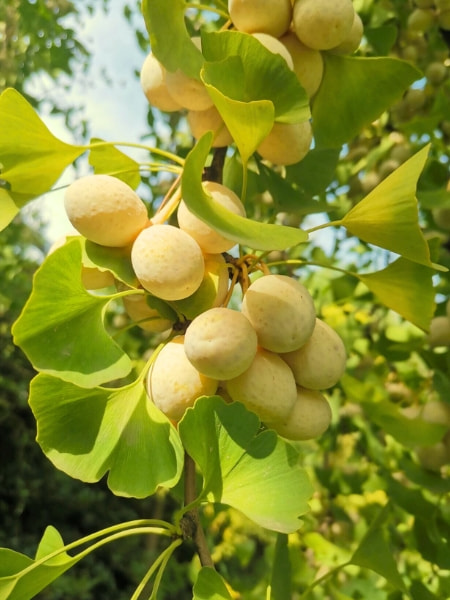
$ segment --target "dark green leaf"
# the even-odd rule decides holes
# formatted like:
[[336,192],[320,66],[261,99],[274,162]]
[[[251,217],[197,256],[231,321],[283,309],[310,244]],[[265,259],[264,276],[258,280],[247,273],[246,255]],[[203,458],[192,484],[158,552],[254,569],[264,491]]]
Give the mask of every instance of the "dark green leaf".
[[271,591],[270,600],[285,600],[292,597],[292,570],[288,545],[288,536],[285,534],[278,533],[275,548],[275,553],[272,566],[271,583],[270,582]]

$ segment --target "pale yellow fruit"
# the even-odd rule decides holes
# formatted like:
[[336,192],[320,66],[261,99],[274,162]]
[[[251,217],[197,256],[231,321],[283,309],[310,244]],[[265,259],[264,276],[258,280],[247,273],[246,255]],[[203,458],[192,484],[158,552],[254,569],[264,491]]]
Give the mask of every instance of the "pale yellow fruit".
[[295,381],[292,372],[285,362],[277,355],[259,347],[250,367],[239,376],[226,382],[226,389],[232,400],[241,402],[250,410],[257,414],[261,421],[266,422],[285,420],[293,407],[297,394]]
[[275,122],[271,131],[257,148],[257,151],[263,159],[267,160],[276,165],[289,165],[297,163],[305,157],[309,150],[312,142],[312,129],[310,121],[306,121],[299,123],[283,123]]
[[171,329],[173,325],[173,321],[162,317],[158,310],[151,308],[147,302],[147,297],[143,295],[137,294],[135,295],[123,296],[122,300],[126,311],[131,320],[135,322],[141,329],[154,333],[160,333]]
[[176,102],[169,93],[166,82],[166,71],[164,67],[151,52],[145,59],[140,72],[140,84],[149,103],[160,110],[168,112],[177,111],[182,109],[181,105]]
[[280,55],[285,61],[290,69],[293,70],[294,67],[293,60],[286,46],[281,43],[277,38],[265,33],[258,32],[251,35],[258,40],[264,47],[272,53]]
[[300,282],[285,275],[267,275],[255,280],[249,287],[243,298],[242,307],[242,312],[249,320],[256,332],[260,346],[273,352],[284,353],[296,350],[305,344],[312,334],[315,326],[315,310],[313,300],[307,289]]
[[436,424],[445,425],[450,428],[450,405],[449,403],[437,400],[431,400],[426,403],[422,408],[420,415],[421,418],[427,422]]
[[350,33],[352,27],[354,15],[354,8],[351,0],[296,0],[293,9],[293,28],[298,38],[306,45],[311,48],[318,50],[327,50],[336,47],[346,39]]
[[228,0],[228,8],[230,17],[235,27],[240,31],[249,33],[260,32],[266,33],[277,38],[284,34],[289,27],[292,15],[292,8],[290,0]]
[[220,306],[224,301],[228,292],[229,284],[229,275],[228,266],[224,258],[221,254],[204,254],[204,260],[205,264],[204,275],[202,282],[198,289],[191,295],[184,299],[180,300],[174,301],[174,306],[176,310],[190,320],[207,310],[214,307]]
[[336,384],[345,371],[346,363],[346,351],[342,339],[330,326],[320,319],[316,319],[315,325],[312,335],[302,347],[294,351],[280,356],[285,360],[292,370],[297,384],[308,389],[319,390],[330,388]]
[[253,361],[257,350],[257,336],[248,319],[240,312],[224,307],[217,307],[206,311],[195,318],[189,326],[185,335],[185,351],[188,358],[198,371],[210,377],[220,380],[228,380],[236,377],[248,369]]
[[[187,109],[200,111],[205,110],[213,106],[213,102],[203,82],[189,76],[179,69],[174,72],[167,71],[166,78],[167,89],[172,97],[178,104]],[[198,37],[194,37],[190,39],[201,51],[201,39]]]
[[113,247],[121,247],[129,245],[136,237],[141,230],[148,225],[147,207],[132,188],[122,181],[109,175],[97,174],[86,176],[76,180],[66,189],[64,201],[66,213],[72,225],[78,232],[91,241],[104,246]]
[[434,317],[431,321],[430,326],[430,330],[427,337],[427,341],[431,347],[450,346],[450,319],[446,315]]
[[152,294],[165,300],[176,300],[188,297],[198,289],[202,282],[204,274],[204,259],[200,248],[196,241],[185,232],[171,225],[157,224],[144,229],[137,237],[132,247],[131,254],[131,259],[134,271],[142,286]]
[[215,106],[213,106],[205,110],[190,110],[187,114],[187,120],[193,137],[197,139],[201,138],[206,132],[211,131],[214,133],[214,138],[212,143],[212,147],[222,147],[227,146],[233,143],[233,139],[220,114]]
[[169,418],[176,421],[180,420],[188,407],[192,406],[197,398],[204,395],[208,396],[214,395],[217,389],[218,382],[199,373],[187,358],[184,349],[184,336],[178,336],[164,346],[156,358],[147,376],[147,393],[156,406]]
[[275,422],[268,424],[281,436],[291,440],[302,441],[313,439],[318,437],[324,433],[331,423],[332,415],[331,409],[327,400],[320,392],[298,387],[296,400],[291,411],[284,420]]
[[[230,250],[236,243],[219,233],[189,211],[183,199],[178,206],[177,216],[179,227],[194,238],[205,253],[220,253]],[[234,214],[245,217],[245,209],[240,199],[232,190],[221,184],[205,180],[202,184],[204,189],[212,197],[212,201],[225,208]]]
[[319,51],[309,48],[302,43],[292,31],[280,38],[280,42],[286,47],[292,58],[293,62],[293,69],[300,83],[310,98],[317,92],[322,80],[324,67],[322,55]]
[[355,11],[352,27],[347,37],[337,46],[332,49],[332,52],[336,54],[349,55],[353,54],[359,47],[361,43],[363,35],[364,29],[363,23],[359,15]]

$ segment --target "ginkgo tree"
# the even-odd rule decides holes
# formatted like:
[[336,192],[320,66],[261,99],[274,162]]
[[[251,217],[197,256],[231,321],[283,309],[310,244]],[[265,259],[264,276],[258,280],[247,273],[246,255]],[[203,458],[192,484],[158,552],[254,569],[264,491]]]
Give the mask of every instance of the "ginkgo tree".
[[[329,49],[319,51],[325,71],[318,90],[311,99],[286,60],[266,47],[253,34],[235,29],[224,1],[197,5],[178,0],[143,0],[142,14],[153,55],[163,70],[200,88],[233,140],[225,147],[215,147],[215,131],[207,130],[181,152],[130,140],[108,142],[94,137],[88,144],[70,145],[56,138],[23,96],[11,87],[0,96],[0,226],[5,229],[24,205],[52,189],[65,169],[86,154],[93,173],[113,176],[139,192],[147,186],[154,195],[147,206],[150,227],[175,222],[181,198],[190,212],[211,229],[236,245],[223,255],[228,289],[221,304],[239,311],[243,297],[256,277],[276,274],[302,281],[311,291],[319,317],[340,332],[348,353],[347,372],[326,394],[333,412],[328,432],[316,441],[295,441],[276,433],[276,424],[267,423],[218,382],[215,395],[200,395],[175,422],[153,404],[146,380],[164,347],[212,305],[221,280],[216,271],[193,294],[172,300],[147,292],[133,265],[131,246],[108,247],[81,236],[69,236],[45,258],[34,277],[32,292],[11,332],[37,373],[30,386],[29,404],[37,424],[37,443],[54,466],[69,476],[93,484],[105,478],[112,494],[143,500],[165,489],[180,504],[172,519],[148,518],[117,524],[67,544],[53,526],[46,528],[34,558],[9,549],[0,548],[0,599],[31,599],[96,548],[132,535],[157,535],[167,542],[138,585],[131,599],[163,597],[165,570],[178,547],[193,539],[199,557],[193,579],[193,599],[355,597],[348,581],[361,572],[382,578],[380,598],[437,598],[445,587],[433,580],[431,590],[407,570],[408,558],[395,559],[390,550],[396,509],[414,515],[413,531],[424,558],[442,569],[450,568],[444,553],[448,516],[435,499],[450,492],[448,478],[450,417],[426,417],[421,412],[430,396],[444,406],[450,384],[446,376],[447,352],[436,352],[427,334],[435,314],[445,310],[435,293],[446,293],[447,256],[440,249],[440,235],[428,235],[424,223],[431,209],[447,207],[449,200],[438,149],[443,137],[427,135],[372,188],[350,193],[356,175],[369,172],[397,143],[372,144],[378,129],[423,75],[412,62],[386,55],[397,41],[390,16],[375,3],[354,2],[366,28],[359,52],[347,56]],[[203,525],[227,507],[257,529],[271,558],[269,571],[248,591],[220,565],[220,543],[210,549]],[[322,534],[319,520],[327,511],[333,518],[346,511],[341,495],[359,485],[373,498],[365,503],[370,519],[348,547],[341,549]],[[312,126],[313,141],[303,159],[279,164],[264,157],[261,144],[278,126]],[[167,336],[152,328],[145,338],[146,353],[139,353],[127,342],[130,328],[146,322],[132,322],[120,308],[122,300],[146,296],[146,307],[171,324]],[[246,216],[233,213],[214,201],[201,182],[215,180],[236,193],[245,207]],[[418,371],[433,370],[418,378],[423,394],[402,405],[405,383],[414,379],[412,360],[402,367],[404,357],[414,355]],[[372,459],[357,467],[350,461],[346,488],[338,455],[349,457],[356,443]],[[88,289],[82,277],[85,269],[109,275],[114,284]],[[427,120],[445,121],[442,100],[449,88],[435,92]],[[420,463],[419,446],[445,453],[441,463]],[[334,494],[318,510],[315,495],[328,486]],[[138,162],[126,153],[135,146],[148,153],[148,161]],[[172,127],[185,128],[186,108],[180,107]],[[314,553],[315,561],[300,564],[302,546]],[[156,191],[163,179],[170,181],[165,195]],[[391,362],[402,376],[393,382]],[[365,138],[372,146],[356,153]],[[432,17],[441,19],[441,8],[435,8]],[[335,245],[330,257],[324,247]],[[324,461],[313,459],[319,449]],[[192,39],[200,36],[202,50]]]

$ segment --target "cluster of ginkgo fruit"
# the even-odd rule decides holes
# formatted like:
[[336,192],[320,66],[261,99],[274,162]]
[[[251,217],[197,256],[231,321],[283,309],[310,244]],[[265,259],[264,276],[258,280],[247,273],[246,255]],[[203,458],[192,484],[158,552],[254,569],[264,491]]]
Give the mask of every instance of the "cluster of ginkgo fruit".
[[[229,0],[228,5],[230,20],[228,27],[252,36],[270,51],[281,56],[296,76],[309,98],[313,97],[321,83],[324,70],[323,52],[327,51],[339,54],[351,54],[359,48],[363,34],[363,23],[354,9],[352,0],[297,0],[293,3],[289,0]],[[151,52],[146,58],[141,69],[141,85],[150,104],[163,112],[187,111],[187,120],[194,138],[200,138],[206,131],[214,131],[213,147],[227,146],[234,142],[203,81],[187,76],[182,70],[168,71]],[[261,157],[277,165],[295,164],[304,158],[310,148],[313,136],[310,120],[291,123],[275,122],[270,132],[256,149]],[[201,50],[201,37],[192,37],[192,42]]]
[[[69,221],[89,241],[107,248],[128,247],[137,282],[136,287],[120,284],[125,307],[131,319],[152,332],[168,331],[164,344],[154,354],[147,378],[147,391],[150,400],[176,424],[200,396],[220,395],[227,401],[241,402],[267,425],[288,439],[301,440],[317,437],[327,429],[331,420],[331,408],[321,391],[336,384],[345,370],[346,354],[343,342],[336,332],[316,316],[313,300],[306,288],[297,280],[285,275],[271,274],[266,265],[258,263],[262,276],[249,278],[247,269],[238,269],[239,259],[234,259],[228,252],[235,244],[194,215],[180,197],[177,206],[178,227],[149,218],[145,204],[133,189],[121,180],[108,175],[94,174],[77,179],[66,189],[65,206]],[[219,183],[203,182],[204,189],[216,203],[241,216],[245,215],[244,207],[235,193]],[[243,294],[240,310],[228,308],[233,282],[241,282]],[[151,303],[155,299],[167,305],[177,317],[170,319]],[[183,311],[191,312],[194,307],[194,317],[186,319]],[[94,285],[91,277],[86,285]],[[105,285],[102,276],[99,285]]]

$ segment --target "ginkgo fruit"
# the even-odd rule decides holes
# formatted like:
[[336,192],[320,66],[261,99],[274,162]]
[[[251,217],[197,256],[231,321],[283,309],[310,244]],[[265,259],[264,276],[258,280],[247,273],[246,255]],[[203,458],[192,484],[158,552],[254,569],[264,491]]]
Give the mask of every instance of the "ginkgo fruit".
[[95,174],[82,177],[74,181],[66,190],[64,199],[65,209],[70,222],[78,232],[92,242],[109,247],[121,247],[129,245],[148,224],[148,214],[145,204],[132,188],[122,181],[109,175],[103,174]]
[[147,296],[140,294],[131,294],[122,298],[123,304],[126,312],[132,321],[133,321],[142,329],[154,333],[160,333],[171,329],[174,323],[174,321],[163,317],[157,309],[151,307],[148,303]]
[[171,225],[155,224],[143,230],[137,237],[133,244],[131,252],[131,261],[136,276],[143,287],[152,294],[164,300],[176,300],[188,297],[198,289],[202,282],[204,274],[204,260],[202,252],[198,244],[190,235],[178,228]]
[[361,43],[363,36],[364,28],[363,23],[360,16],[355,12],[352,26],[350,31],[347,37],[336,47],[332,48],[332,52],[338,54],[349,55],[354,53],[359,47]]
[[311,49],[302,43],[293,32],[288,32],[279,40],[287,49],[292,58],[293,64],[293,68],[298,80],[306,92],[310,98],[317,92],[323,77],[324,65],[322,55],[318,50]]
[[293,9],[293,28],[296,35],[306,46],[318,50],[328,50],[337,46],[343,42],[349,35],[353,24],[354,14],[354,10],[352,0],[296,0]]
[[220,114],[216,107],[213,106],[205,110],[190,110],[187,114],[187,120],[193,137],[197,139],[201,138],[207,131],[211,131],[215,134],[212,143],[212,147],[223,147],[232,144],[233,139]]
[[232,400],[241,402],[250,410],[257,414],[261,421],[265,422],[280,421],[286,419],[292,408],[296,399],[297,393],[294,377],[289,366],[276,354],[259,347],[249,368],[240,375],[226,382],[226,389]]
[[298,387],[295,401],[289,414],[282,420],[269,423],[270,427],[276,430],[278,434],[290,440],[303,441],[317,438],[325,432],[331,423],[332,415],[331,408],[326,398],[318,391]]
[[295,123],[287,123],[275,122],[271,130],[258,147],[257,151],[263,159],[267,160],[276,165],[292,165],[302,160],[308,152],[311,146],[313,136],[311,123],[307,121]]
[[292,8],[290,0],[228,0],[228,10],[232,21],[237,30],[249,33],[260,32],[266,33],[277,38],[284,34],[289,27],[292,15]]
[[224,307],[217,307],[206,311],[195,318],[189,326],[185,335],[185,351],[188,358],[195,367],[203,374],[218,380],[228,380],[236,377],[248,369],[253,361],[257,350],[257,336],[248,319],[240,312]]
[[286,46],[280,42],[277,38],[266,33],[257,32],[251,35],[258,40],[263,46],[273,54],[277,54],[283,58],[290,69],[293,70],[294,66],[293,60],[291,55]]
[[344,344],[338,333],[323,321],[316,318],[315,326],[312,334],[305,344],[295,351],[281,355],[292,370],[297,384],[308,389],[320,390],[329,388],[336,384],[344,373],[346,365],[346,352]]
[[316,317],[314,303],[312,298],[306,287],[296,280],[288,276],[271,274],[258,278],[250,285],[243,298],[241,310],[251,323],[257,333],[259,345],[268,350],[279,353],[291,352],[303,346],[311,336],[314,330]]
[[[180,229],[186,232],[195,239],[205,253],[220,253],[230,250],[236,243],[214,229],[193,214],[188,208],[183,199],[179,205],[177,213],[178,222]],[[245,217],[245,209],[239,197],[229,188],[221,184],[210,181],[204,181],[202,184],[205,191],[212,197],[212,201],[220,206],[237,215]]]
[[148,373],[146,385],[148,396],[153,402],[166,416],[175,421],[181,419],[187,408],[192,406],[197,398],[204,395],[214,395],[218,386],[218,382],[200,373],[187,358],[184,348],[184,336],[179,336],[165,344],[157,356]]
[[150,104],[162,111],[171,112],[181,110],[182,106],[176,102],[169,92],[166,81],[166,68],[161,64],[151,52],[145,59],[140,72],[140,83],[146,97]]

